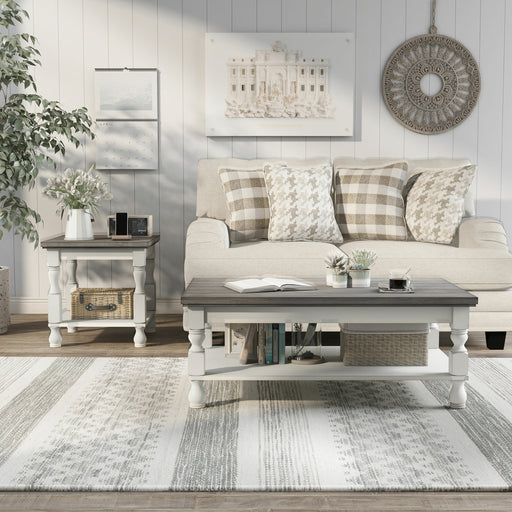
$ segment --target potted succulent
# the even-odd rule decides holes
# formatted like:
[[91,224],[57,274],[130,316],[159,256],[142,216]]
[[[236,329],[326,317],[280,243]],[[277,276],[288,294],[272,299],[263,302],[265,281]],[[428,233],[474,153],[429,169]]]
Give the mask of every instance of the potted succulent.
[[343,269],[346,276],[346,269],[348,262],[348,260],[343,253],[339,252],[333,252],[328,255],[325,259],[326,269],[326,286],[333,286],[333,282],[336,275],[341,275],[340,269]]
[[364,249],[357,249],[352,252],[351,259],[351,263],[348,271],[351,279],[351,287],[370,287],[371,279],[371,269],[377,258],[376,252]]
[[[15,0],[0,0],[0,25],[3,35],[0,36],[0,60],[2,67],[0,74],[0,96],[2,100],[0,108],[0,131],[2,138],[0,149],[0,239],[5,231],[11,231],[37,245],[38,241],[37,223],[41,222],[41,217],[23,198],[19,191],[34,187],[40,168],[44,165],[56,168],[55,158],[65,154],[66,143],[70,142],[77,147],[81,145],[80,135],[93,136],[91,129],[92,121],[85,108],[78,108],[70,112],[66,111],[57,101],[50,101],[38,94],[32,70],[41,64],[38,59],[40,52],[35,46],[36,40],[33,35],[20,32],[16,25],[28,17],[28,13],[20,7]],[[0,302],[0,319],[8,316],[8,301],[3,298]],[[3,280],[6,267],[1,267]]]
[[348,271],[349,259],[345,257],[343,257],[338,260],[337,265],[335,269],[335,275],[334,273],[332,284],[333,288],[347,288],[348,277],[347,275]]

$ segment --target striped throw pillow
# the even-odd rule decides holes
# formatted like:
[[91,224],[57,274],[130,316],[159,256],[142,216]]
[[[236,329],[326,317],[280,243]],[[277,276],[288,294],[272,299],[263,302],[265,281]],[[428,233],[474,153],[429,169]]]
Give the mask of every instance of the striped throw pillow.
[[230,242],[242,242],[267,238],[270,213],[268,200],[263,171],[257,170],[246,171],[230,169],[219,169],[219,175],[224,188],[229,214],[227,221],[230,232]]
[[404,202],[402,196],[402,191],[407,173],[407,164],[403,162],[397,162],[381,168],[369,168],[355,169],[335,168],[335,205],[336,219],[340,227],[343,236],[349,239],[369,239],[406,240],[407,232],[404,215]]

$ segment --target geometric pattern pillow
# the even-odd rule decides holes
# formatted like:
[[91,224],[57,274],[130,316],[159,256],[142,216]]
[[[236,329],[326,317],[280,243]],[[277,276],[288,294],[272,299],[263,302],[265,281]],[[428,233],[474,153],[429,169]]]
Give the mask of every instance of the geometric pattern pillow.
[[246,171],[227,169],[219,169],[219,175],[224,188],[229,214],[227,221],[230,231],[230,242],[242,242],[259,239],[265,239],[268,235],[269,213],[269,206],[263,171]]
[[341,243],[343,238],[335,219],[331,195],[332,181],[332,167],[327,164],[316,167],[304,169],[290,168],[284,163],[280,162],[273,164],[267,164],[264,168],[265,181],[269,198],[270,216],[268,239],[275,241],[321,241],[335,243]]
[[336,218],[344,237],[351,239],[369,239],[406,240],[407,232],[404,215],[404,204],[402,196],[402,191],[407,173],[407,164],[403,162],[397,162],[381,168],[348,169],[336,168],[335,175],[335,204]]
[[435,172],[424,172],[417,179],[407,196],[406,220],[409,230],[416,241],[447,244],[452,242],[464,213],[464,198],[475,176],[475,165],[470,165],[459,169],[442,170]]

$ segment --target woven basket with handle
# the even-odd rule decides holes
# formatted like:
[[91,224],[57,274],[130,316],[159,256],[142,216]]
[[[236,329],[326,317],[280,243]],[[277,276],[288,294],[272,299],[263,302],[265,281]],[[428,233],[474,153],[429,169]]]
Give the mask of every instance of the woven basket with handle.
[[134,288],[78,288],[71,293],[71,313],[72,319],[129,319],[133,318],[133,300]]

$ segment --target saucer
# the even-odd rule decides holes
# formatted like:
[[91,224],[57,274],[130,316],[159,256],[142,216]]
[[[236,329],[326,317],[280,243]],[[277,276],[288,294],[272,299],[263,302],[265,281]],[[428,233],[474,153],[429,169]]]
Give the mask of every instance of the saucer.
[[408,288],[402,289],[390,289],[388,283],[384,282],[382,282],[378,284],[378,291],[381,293],[402,294],[407,294],[414,293],[414,289],[411,284]]

